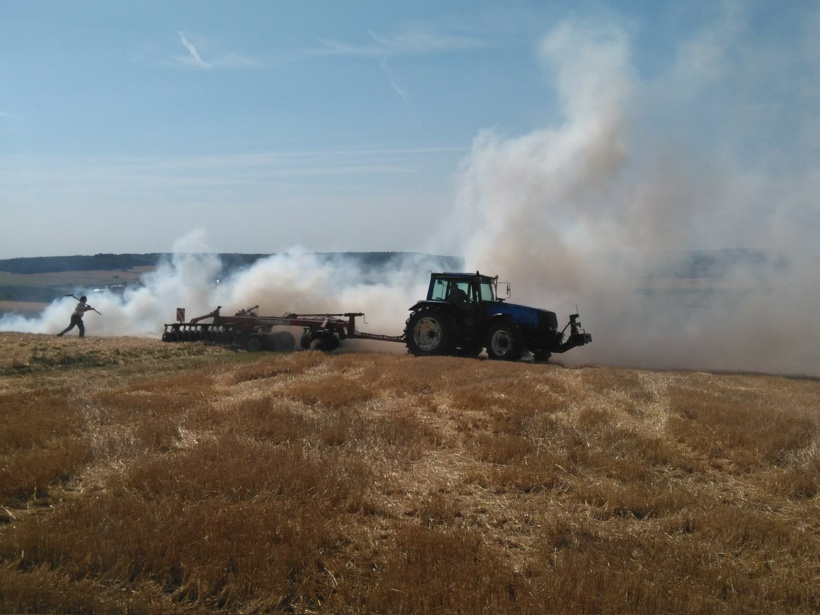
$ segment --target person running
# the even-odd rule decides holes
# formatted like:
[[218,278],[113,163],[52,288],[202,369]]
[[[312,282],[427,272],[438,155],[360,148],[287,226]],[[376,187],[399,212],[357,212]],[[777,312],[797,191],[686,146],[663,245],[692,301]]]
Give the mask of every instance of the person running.
[[87,296],[81,296],[79,301],[72,314],[69,326],[57,335],[62,336],[76,326],[79,330],[79,337],[84,337],[85,333],[85,329],[83,321],[84,313],[90,310],[97,311],[94,308],[87,304]]

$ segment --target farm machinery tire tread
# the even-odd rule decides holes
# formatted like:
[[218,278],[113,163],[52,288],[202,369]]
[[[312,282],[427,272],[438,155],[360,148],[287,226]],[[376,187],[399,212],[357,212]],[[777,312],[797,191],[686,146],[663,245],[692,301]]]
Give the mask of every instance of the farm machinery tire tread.
[[410,353],[417,356],[428,356],[451,355],[455,353],[456,333],[455,321],[449,312],[441,308],[425,306],[413,312],[407,320],[404,337],[407,348]]

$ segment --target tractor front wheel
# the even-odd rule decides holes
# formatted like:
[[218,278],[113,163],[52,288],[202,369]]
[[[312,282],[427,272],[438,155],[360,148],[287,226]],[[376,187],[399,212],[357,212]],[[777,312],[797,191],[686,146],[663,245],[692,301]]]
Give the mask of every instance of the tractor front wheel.
[[524,350],[522,336],[517,326],[513,324],[501,322],[492,326],[488,334],[487,343],[487,352],[489,358],[495,360],[516,361],[521,359]]
[[443,309],[422,308],[411,314],[407,321],[405,331],[405,342],[409,352],[414,355],[421,356],[450,355],[454,352],[456,335],[455,324],[451,315]]

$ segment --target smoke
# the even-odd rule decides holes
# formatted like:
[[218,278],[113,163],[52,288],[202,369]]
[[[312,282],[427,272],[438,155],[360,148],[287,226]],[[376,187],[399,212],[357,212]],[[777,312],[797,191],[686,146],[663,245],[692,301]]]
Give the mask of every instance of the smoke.
[[[815,236],[820,222],[816,202],[819,174],[799,157],[812,147],[799,139],[789,142],[790,152],[772,147],[771,158],[750,156],[748,125],[738,126],[728,114],[724,125],[710,120],[704,131],[702,109],[722,96],[728,113],[746,113],[748,102],[732,99],[731,90],[752,78],[716,60],[753,51],[734,39],[737,27],[719,27],[682,47],[674,70],[652,82],[642,82],[632,64],[629,39],[620,28],[567,23],[546,36],[539,50],[556,87],[564,116],[556,124],[519,137],[505,137],[488,130],[478,135],[463,166],[454,220],[461,224],[466,267],[499,274],[513,283],[514,298],[566,314],[578,307],[594,343],[565,355],[568,361],[656,368],[748,370],[820,375],[820,355],[815,310],[820,304]],[[797,121],[793,114],[767,112],[766,117],[787,127]],[[753,55],[742,66],[755,67]],[[676,102],[670,88],[684,99]]]
[[[275,316],[287,313],[326,313],[365,312],[365,320],[358,320],[358,328],[370,332],[397,336],[402,334],[408,308],[426,292],[430,264],[413,255],[398,256],[386,270],[373,270],[345,257],[325,258],[296,249],[260,260],[245,269],[226,272],[218,256],[210,253],[205,231],[197,230],[189,233],[175,243],[172,254],[153,271],[142,276],[140,285],[127,288],[124,293],[81,291],[88,296],[88,302],[101,313],[88,312],[85,320],[88,335],[109,336],[127,335],[160,337],[163,323],[174,322],[178,306],[185,308],[187,319],[209,313],[220,305],[223,314],[230,315],[242,309],[258,305],[260,315]],[[65,297],[52,303],[36,319],[6,314],[0,319],[0,330],[40,333],[57,333],[67,325],[77,300]],[[395,350],[388,343],[383,350]]]
[[[789,71],[820,68],[817,44],[820,18],[808,19],[803,43],[795,36],[795,59],[770,45],[758,45],[732,3],[723,16],[680,44],[665,66],[648,78],[635,66],[630,35],[613,20],[604,25],[568,21],[545,36],[537,52],[559,100],[561,115],[528,134],[513,137],[488,130],[478,133],[458,173],[458,188],[450,220],[426,251],[462,256],[467,271],[479,270],[513,283],[513,301],[554,310],[564,322],[577,306],[593,343],[563,355],[561,361],[638,367],[760,371],[820,376],[818,253],[820,170],[816,164],[818,88],[799,78],[791,91],[780,77]],[[400,336],[409,306],[425,295],[430,263],[399,260],[383,271],[364,269],[344,259],[324,259],[297,249],[266,258],[241,271],[225,271],[200,231],[180,239],[169,259],[124,294],[89,293],[89,302],[104,315],[88,314],[86,321],[91,335],[161,335],[161,323],[172,321],[176,307],[186,307],[189,319],[221,306],[225,315],[256,304],[263,315],[359,311],[367,313],[363,331]],[[36,319],[0,318],[0,329],[54,334],[67,324],[74,300],[55,301]],[[759,93],[775,83],[780,89],[762,104]],[[381,344],[383,351],[404,350],[400,345]]]

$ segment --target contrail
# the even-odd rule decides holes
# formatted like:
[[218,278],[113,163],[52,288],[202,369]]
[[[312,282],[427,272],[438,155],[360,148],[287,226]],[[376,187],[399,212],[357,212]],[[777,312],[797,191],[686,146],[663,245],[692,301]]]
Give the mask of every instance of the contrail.
[[212,66],[202,59],[194,45],[190,43],[182,32],[178,32],[182,43],[188,51],[190,55],[198,66],[205,68],[209,68]]
[[394,76],[385,59],[382,59],[379,64],[382,69],[386,74],[389,82],[393,90],[397,93],[404,103],[409,112],[413,115],[416,125],[420,127],[421,125],[420,121],[413,111],[408,95],[397,83]]

